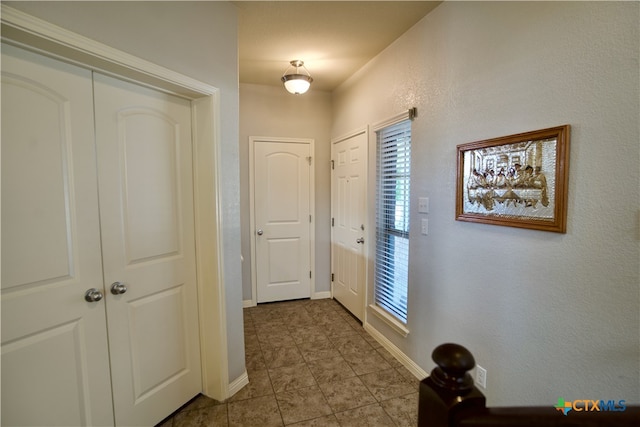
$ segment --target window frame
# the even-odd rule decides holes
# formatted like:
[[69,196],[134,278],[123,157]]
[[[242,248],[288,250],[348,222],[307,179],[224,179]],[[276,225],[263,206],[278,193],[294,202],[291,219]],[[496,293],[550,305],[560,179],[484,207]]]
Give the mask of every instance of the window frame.
[[[385,129],[405,121],[413,119],[412,110],[399,114],[384,121],[372,125],[372,138],[375,143],[375,166],[376,164],[374,191],[375,195],[374,230],[376,236],[375,241],[374,273],[372,279],[372,301],[369,305],[370,312],[390,326],[396,332],[405,337],[409,334],[408,323],[408,287],[409,279],[408,275],[409,263],[409,250],[407,245],[407,272],[406,289],[407,293],[406,314],[406,321],[398,317],[391,311],[378,303],[377,293],[378,291],[377,272],[378,266],[378,234],[379,230],[378,223],[379,202],[378,195],[380,183],[380,177],[378,176],[379,152],[379,133]],[[392,231],[389,233],[398,237],[406,238],[408,246],[409,242],[409,224],[410,214],[409,210],[410,186],[410,171],[411,155],[410,152],[408,156],[409,172],[408,179],[409,179],[407,195],[406,225],[406,231],[398,229],[395,225],[384,228]],[[411,132],[411,122],[409,122],[409,132]]]

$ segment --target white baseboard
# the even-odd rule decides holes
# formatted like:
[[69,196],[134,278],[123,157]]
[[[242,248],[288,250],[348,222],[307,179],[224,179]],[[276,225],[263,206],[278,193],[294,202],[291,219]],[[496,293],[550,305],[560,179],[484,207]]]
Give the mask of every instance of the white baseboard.
[[[331,292],[332,291],[325,291],[321,292],[315,292],[311,295],[310,299],[314,300],[317,299],[328,299],[332,297]],[[255,307],[257,305],[256,301],[252,300],[243,300],[243,308]]]
[[245,369],[244,373],[237,378],[232,382],[229,385],[228,394],[228,398],[232,397],[234,395],[239,391],[245,386],[249,384],[249,380],[248,375],[246,370]]
[[316,299],[326,299],[331,298],[331,291],[324,291],[322,292],[315,292],[311,295],[311,299],[315,300]]
[[421,380],[428,376],[428,373],[425,371],[406,355],[382,334],[367,322],[363,326],[366,331],[388,351],[410,371],[417,379]]

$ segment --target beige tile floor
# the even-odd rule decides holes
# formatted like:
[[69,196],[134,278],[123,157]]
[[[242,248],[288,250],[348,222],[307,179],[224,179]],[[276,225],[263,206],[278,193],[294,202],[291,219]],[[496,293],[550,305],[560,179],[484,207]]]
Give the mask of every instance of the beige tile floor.
[[206,426],[244,426],[248,427],[291,426],[353,427],[358,426],[416,426],[419,381],[387,351],[381,347],[343,307],[333,300],[303,300],[259,305],[244,310],[246,366],[250,383],[225,402],[219,402],[200,395],[162,423],[161,427]]

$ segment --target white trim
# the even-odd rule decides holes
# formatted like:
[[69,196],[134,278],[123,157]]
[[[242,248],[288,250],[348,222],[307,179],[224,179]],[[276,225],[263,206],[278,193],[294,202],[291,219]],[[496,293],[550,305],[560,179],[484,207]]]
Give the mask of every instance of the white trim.
[[191,78],[97,42],[2,4],[1,9],[2,41],[12,44],[109,75],[121,78],[152,88],[184,97],[192,101],[194,136],[194,170],[194,210],[196,238],[196,260],[201,349],[203,393],[217,400],[225,400],[229,392],[226,311],[224,292],[223,251],[221,232],[223,228],[221,212],[219,166],[221,161],[219,153],[220,141],[220,110],[219,89]]
[[382,121],[373,124],[372,129],[374,133],[386,127],[393,125],[402,121],[410,119],[409,110],[398,114]]
[[250,299],[252,300],[243,300],[243,308],[247,308],[254,307],[257,305],[255,301],[256,300]]
[[366,134],[367,132],[367,127],[363,127],[365,128],[358,129],[356,130],[341,136],[334,138],[331,139],[331,143],[332,145],[362,134]]
[[404,366],[410,372],[418,379],[421,380],[428,376],[427,372],[425,371],[390,341],[380,332],[374,328],[371,324],[365,323],[363,326],[366,331]]
[[313,299],[315,291],[316,274],[315,263],[315,226],[316,222],[315,201],[315,139],[305,138],[269,137],[259,136],[249,136],[249,171],[250,175],[249,179],[250,217],[251,267],[252,297],[252,306],[257,305],[257,279],[256,256],[255,237],[256,233],[255,220],[255,202],[254,198],[255,188],[254,182],[255,164],[255,143],[259,141],[268,142],[276,142],[298,144],[309,144],[312,158],[310,166],[310,179],[309,183],[310,199],[310,211],[312,218],[310,225],[310,266],[312,273],[310,283],[309,295]]
[[[389,126],[391,126],[411,118],[409,109],[386,119],[370,125],[371,132],[369,136],[371,149],[370,158],[372,161],[372,172],[375,176],[376,172],[375,167],[378,161],[377,154],[377,132]],[[372,292],[371,302],[368,307],[367,314],[370,312],[387,324],[393,330],[403,337],[406,337],[410,332],[403,323],[383,309],[379,307],[375,304],[375,298],[373,295],[375,292],[375,274],[371,274],[369,278],[372,282],[370,288]],[[374,224],[374,235],[375,237],[376,219],[376,211],[378,207],[376,205],[376,188],[378,184],[376,178],[373,185],[369,188],[371,193],[372,201],[370,212],[372,224]],[[375,259],[372,264],[375,270]],[[376,252],[377,248],[374,247],[372,251]]]
[[317,215],[315,207],[315,165],[317,158],[315,151],[315,139],[300,139],[300,141],[307,141],[310,145],[310,170],[309,193],[310,191],[309,210],[311,215],[309,240],[310,248],[310,268],[312,273],[310,283],[310,299],[314,297],[316,287],[317,273],[315,262],[315,246],[316,238],[315,234]]
[[371,313],[383,321],[395,331],[403,337],[406,337],[410,331],[401,323],[394,317],[392,316],[386,311],[374,304],[370,304],[368,307]]
[[127,79],[154,88],[192,99],[207,95],[212,95],[217,89],[209,85],[145,60],[139,58],[65,29],[48,22],[2,4],[1,7],[2,39],[59,59],[114,76]]
[[319,299],[331,299],[332,297],[331,291],[324,291],[322,292],[314,292],[311,294],[311,298],[312,300]]
[[249,384],[249,379],[246,369],[241,375],[229,384],[229,389],[228,398],[232,397],[234,395],[239,391],[245,386]]
[[221,208],[219,166],[220,162],[219,145],[220,138],[219,131],[219,94],[192,101],[194,122],[194,192],[196,235],[197,273],[199,302],[201,348],[201,359],[203,375],[203,394],[220,401],[227,398],[229,385],[228,367],[226,310],[223,265],[222,239],[220,233],[223,229]]

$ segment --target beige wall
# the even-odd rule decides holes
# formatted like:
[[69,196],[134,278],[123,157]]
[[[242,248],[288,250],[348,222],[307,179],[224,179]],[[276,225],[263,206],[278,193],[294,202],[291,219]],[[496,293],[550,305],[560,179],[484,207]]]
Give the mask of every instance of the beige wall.
[[[310,138],[315,140],[314,162],[315,166],[315,264],[316,270],[314,276],[316,294],[330,291],[330,138],[331,99],[329,93],[312,89],[304,95],[293,95],[287,92],[282,85],[270,86],[250,84],[240,84],[240,175],[241,197],[242,251],[244,260],[242,269],[243,287],[243,299],[249,302],[252,298],[251,265],[251,250],[249,190],[249,136],[261,136],[295,138]],[[287,64],[283,65],[283,72]]]
[[[457,342],[468,347],[487,372],[489,405],[554,405],[558,399],[620,399],[640,403],[639,180],[639,4],[603,2],[444,2],[333,94],[332,137],[386,118],[415,106],[419,114],[412,126],[412,191],[408,338],[402,338],[372,316],[368,320],[423,369],[430,371],[434,365],[430,357],[433,348],[444,342]],[[567,234],[562,234],[454,221],[457,144],[564,124],[572,125]],[[417,214],[417,198],[430,197],[430,213]],[[421,218],[429,218],[428,236],[419,233]]]

